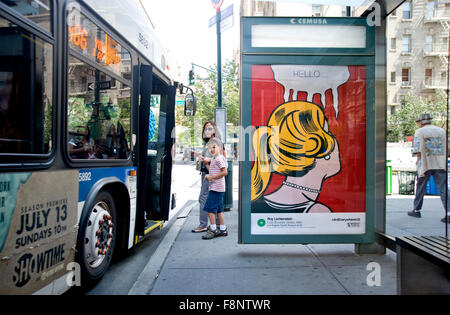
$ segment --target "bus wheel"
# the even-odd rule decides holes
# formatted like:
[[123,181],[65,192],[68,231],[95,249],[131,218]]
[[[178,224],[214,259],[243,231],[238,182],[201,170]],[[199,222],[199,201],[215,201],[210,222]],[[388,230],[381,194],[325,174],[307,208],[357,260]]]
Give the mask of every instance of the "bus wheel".
[[113,254],[116,235],[117,222],[115,205],[114,200],[109,191],[101,191],[97,196],[89,207],[87,207],[80,224],[80,236],[78,242],[79,256],[78,260],[82,268],[83,279],[88,282],[92,282],[100,279],[105,273],[109,266]]

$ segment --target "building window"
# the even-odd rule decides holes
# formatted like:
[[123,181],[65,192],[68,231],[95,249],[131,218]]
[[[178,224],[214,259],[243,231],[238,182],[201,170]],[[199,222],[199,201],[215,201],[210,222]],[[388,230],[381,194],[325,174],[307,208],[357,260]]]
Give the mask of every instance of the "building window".
[[429,35],[427,37],[426,35],[425,46],[425,51],[428,52],[432,52],[433,50],[433,36]]
[[348,6],[342,6],[342,16],[345,17],[350,17],[354,16],[354,7]]
[[404,19],[410,19],[412,18],[411,11],[411,4],[410,2],[406,2],[403,4],[402,17]]
[[402,53],[410,53],[411,51],[411,35],[403,35],[402,40]]
[[312,16],[317,17],[323,16],[322,15],[322,5],[317,5],[313,4],[312,7]]
[[402,71],[402,86],[409,86],[411,85],[410,78],[410,68],[403,68]]
[[396,110],[396,106],[390,106],[390,113],[391,115],[395,114]]
[[429,69],[425,69],[425,85],[429,85],[428,86],[432,85],[433,81],[432,83],[432,69],[428,68]]
[[394,36],[392,39],[391,37],[390,45],[390,49],[394,51],[396,50],[396,39]]
[[447,51],[448,47],[448,39],[447,37],[443,37],[442,40],[442,46],[440,47],[444,48],[441,50],[446,51]]
[[430,19],[431,18],[435,17],[435,1],[428,1],[426,5],[426,18]]
[[264,3],[262,2],[257,2],[256,4],[254,16],[264,16]]
[[400,100],[401,107],[403,107],[406,103],[406,99],[405,95],[401,95],[399,96]]
[[396,72],[391,72],[390,82],[393,83],[397,82],[396,81]]

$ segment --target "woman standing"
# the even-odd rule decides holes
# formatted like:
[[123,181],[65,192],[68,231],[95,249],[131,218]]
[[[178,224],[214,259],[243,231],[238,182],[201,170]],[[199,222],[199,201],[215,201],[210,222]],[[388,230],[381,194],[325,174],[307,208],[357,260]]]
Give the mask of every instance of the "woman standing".
[[193,233],[198,233],[207,231],[208,221],[208,214],[203,210],[209,191],[209,186],[208,182],[205,178],[206,175],[208,175],[210,162],[212,157],[209,152],[206,145],[210,139],[216,137],[220,139],[220,133],[217,128],[216,124],[212,121],[207,121],[204,125],[202,131],[202,138],[204,142],[204,145],[202,153],[198,158],[201,163],[201,188],[199,197],[200,211],[200,219],[199,226],[192,230]]

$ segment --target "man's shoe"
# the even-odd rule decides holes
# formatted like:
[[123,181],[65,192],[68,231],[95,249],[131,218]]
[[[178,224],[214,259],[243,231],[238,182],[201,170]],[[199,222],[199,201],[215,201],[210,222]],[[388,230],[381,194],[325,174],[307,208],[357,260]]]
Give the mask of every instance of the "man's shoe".
[[410,216],[418,218],[421,218],[421,213],[420,211],[412,210],[414,211],[409,211],[408,214]]

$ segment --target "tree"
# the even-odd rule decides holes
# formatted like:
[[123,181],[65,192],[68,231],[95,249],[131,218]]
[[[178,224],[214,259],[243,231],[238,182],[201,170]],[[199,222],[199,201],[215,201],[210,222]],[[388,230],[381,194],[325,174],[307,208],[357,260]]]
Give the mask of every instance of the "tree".
[[[179,137],[178,141],[181,145],[192,146],[196,146],[201,140],[200,132],[203,125],[206,121],[214,120],[214,112],[217,105],[217,66],[209,67],[212,70],[206,78],[196,78],[196,83],[193,88],[195,96],[197,100],[197,111],[195,117],[188,117],[184,116],[184,112],[181,106],[177,107],[176,112],[176,124],[179,126],[187,127],[188,131],[183,131],[183,136]],[[239,124],[239,70],[237,62],[226,60],[223,66],[222,73],[222,103],[227,112],[227,122],[231,123],[235,126]],[[185,134],[190,132],[190,137]]]
[[447,121],[447,117],[446,113],[447,109],[447,98],[446,93],[442,90],[437,90],[435,101],[425,101],[420,97],[411,92],[407,94],[401,108],[388,117],[387,140],[389,142],[397,142],[408,136],[413,136],[418,127],[417,126],[415,120],[423,113],[430,113],[433,117],[433,124],[443,128],[445,128]]

